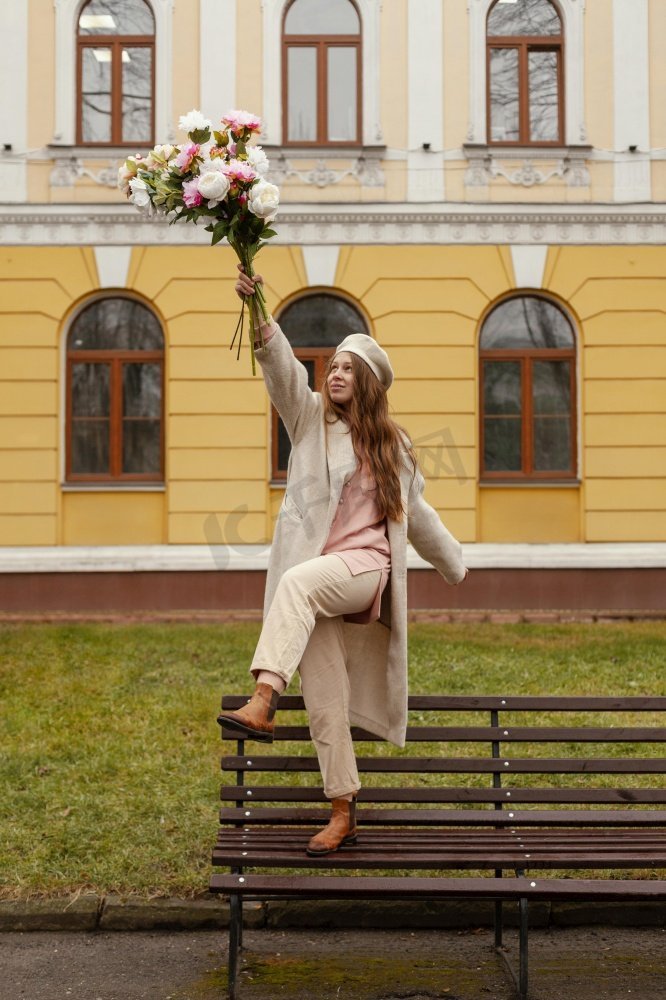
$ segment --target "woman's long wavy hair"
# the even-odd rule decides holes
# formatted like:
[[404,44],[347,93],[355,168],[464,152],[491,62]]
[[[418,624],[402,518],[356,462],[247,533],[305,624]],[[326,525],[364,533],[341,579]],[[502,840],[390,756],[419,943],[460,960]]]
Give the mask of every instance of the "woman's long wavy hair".
[[352,354],[353,392],[349,405],[343,407],[332,401],[328,388],[328,378],[331,368],[333,357],[328,362],[322,387],[324,421],[330,424],[341,418],[349,427],[354,451],[360,464],[367,463],[377,486],[377,502],[381,516],[400,522],[404,515],[400,487],[400,473],[408,456],[416,472],[417,459],[406,432],[389,416],[387,392],[368,365],[356,355]]

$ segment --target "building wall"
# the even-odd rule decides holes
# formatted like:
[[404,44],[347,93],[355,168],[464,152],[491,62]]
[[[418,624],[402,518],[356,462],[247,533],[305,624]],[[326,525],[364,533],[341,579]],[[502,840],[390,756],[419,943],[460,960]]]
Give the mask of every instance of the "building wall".
[[[481,320],[491,306],[517,287],[513,254],[508,247],[349,246],[340,249],[332,287],[353,299],[368,318],[372,333],[390,354],[396,377],[390,396],[395,418],[408,429],[420,453],[428,482],[427,496],[453,532],[464,542],[666,541],[666,345],[664,336],[666,249],[657,247],[551,247],[545,256],[542,287],[568,310],[578,330],[579,485],[479,486],[478,336]],[[281,490],[270,486],[269,409],[260,373],[252,377],[246,346],[239,362],[229,346],[239,307],[233,288],[236,261],[228,247],[136,247],[132,252],[125,288],[152,306],[163,323],[166,341],[166,486],[117,490],[63,485],[63,402],[64,345],[71,315],[100,288],[96,257],[90,249],[13,248],[3,253],[0,275],[0,545],[215,544],[256,544],[268,542]],[[268,247],[260,257],[270,308],[275,312],[308,284],[302,247]]]
[[[466,587],[441,597],[440,585],[411,553],[411,595],[417,606],[493,606],[663,608],[666,525],[666,160],[666,3],[662,0],[557,0],[565,22],[566,139],[557,149],[503,149],[485,144],[485,18],[489,0],[356,0],[364,20],[364,148],[308,150],[282,146],[280,105],[280,0],[154,0],[157,28],[156,140],[176,142],[178,116],[197,106],[212,118],[233,107],[251,108],[265,119],[264,139],[282,200],[277,239],[259,259],[274,314],[305,290],[337,290],[357,305],[375,338],[389,351],[397,375],[390,396],[394,416],[412,434],[426,475],[428,499],[463,543],[475,573]],[[0,5],[0,37],[6,44],[0,72],[0,553],[2,606],[47,608],[67,590],[66,607],[243,607],[261,603],[257,576],[264,568],[283,487],[270,481],[270,412],[261,376],[251,376],[246,345],[239,362],[229,346],[240,306],[234,292],[235,259],[229,247],[210,248],[193,226],[146,223],[124,202],[115,185],[116,170],[130,149],[78,148],[74,136],[76,22],[83,0],[10,0]],[[64,482],[64,359],[71,317],[93,296],[118,292],[137,297],[156,312],[165,335],[165,482],[137,488],[69,485]],[[495,304],[514,291],[548,295],[569,314],[577,335],[577,483],[480,484],[478,339],[482,321]],[[30,568],[16,571],[27,550]]]
[[[485,41],[475,49],[473,36],[491,0],[441,0],[435,38],[427,36],[427,57],[410,56],[410,41],[421,29],[423,0],[363,0],[364,32],[369,34],[378,8],[378,57],[365,69],[375,91],[381,137],[366,137],[383,177],[370,187],[354,175],[357,154],[327,156],[325,152],[289,151],[290,163],[304,176],[323,158],[330,169],[352,171],[350,176],[321,188],[291,174],[282,184],[285,203],[394,203],[435,200],[443,190],[447,201],[467,203],[577,203],[627,201],[635,175],[637,193],[645,189],[639,164],[647,157],[648,199],[663,200],[666,187],[666,126],[662,99],[666,78],[662,55],[666,41],[666,10],[659,0],[559,0],[565,26],[565,51],[576,51],[581,79],[570,73],[565,82],[570,130],[562,147],[533,159],[530,150],[511,151],[491,150],[497,176],[473,180],[470,175],[470,134],[475,77],[477,92],[485,88]],[[168,41],[160,35],[158,61],[170,58],[158,87],[160,107],[169,111],[157,124],[157,141],[174,140],[179,115],[201,104],[202,94],[218,93],[217,115],[234,106],[248,107],[265,116],[265,95],[280,90],[280,37],[263,38],[266,10],[282,9],[277,0],[227,0],[213,23],[207,0],[159,1],[159,26],[168,25]],[[76,149],[73,139],[52,145],[63,105],[74,103],[73,85],[66,93],[58,84],[64,63],[74,58],[78,0],[29,0],[23,40],[28,65],[26,85],[27,139],[16,138],[16,169],[25,170],[29,202],[117,205],[118,197],[110,177],[121,161],[122,151]],[[629,70],[645,74],[645,92],[637,88],[647,109],[647,135],[641,137],[633,162],[616,119],[616,94],[623,95]],[[217,31],[220,18],[229,35],[221,33],[219,51],[201,45],[211,22]],[[584,170],[575,177],[566,165],[571,145],[581,147]],[[623,18],[644,23],[646,30],[622,45]],[[525,163],[538,167],[545,179],[525,181]],[[282,122],[268,121],[270,145],[280,133]],[[55,45],[59,23],[70,42],[67,47]],[[6,102],[8,121],[12,112],[12,96],[5,87],[0,103]],[[5,12],[6,30],[20,31]],[[420,93],[425,92],[429,107],[424,115]],[[431,142],[430,154],[420,152],[423,142]],[[573,122],[574,108],[580,106],[580,121]],[[268,80],[268,65],[279,67]]]

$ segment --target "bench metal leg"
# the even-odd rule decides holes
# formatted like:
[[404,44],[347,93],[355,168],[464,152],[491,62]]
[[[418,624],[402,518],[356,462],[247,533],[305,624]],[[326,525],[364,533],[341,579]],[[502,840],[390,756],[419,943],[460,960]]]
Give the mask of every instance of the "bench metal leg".
[[520,941],[519,945],[520,953],[519,964],[520,962],[519,975],[519,990],[520,1000],[527,1000],[528,984],[528,935],[529,905],[527,897],[519,900],[520,910]]
[[240,898],[236,895],[231,895],[230,900],[229,954],[228,959],[228,980],[229,1000],[236,1000],[237,995],[236,990],[239,955],[242,935],[242,904]]
[[494,918],[495,948],[497,949],[501,949],[503,945],[503,904],[501,900],[497,900],[494,905]]
[[[517,974],[501,944],[501,902],[496,904],[495,945],[496,950],[503,960],[514,982],[520,1000],[528,1000],[529,976],[529,951],[528,946],[529,924],[529,902],[527,898],[521,898],[519,902],[519,966]],[[499,906],[499,926],[500,941],[498,945],[498,904]]]

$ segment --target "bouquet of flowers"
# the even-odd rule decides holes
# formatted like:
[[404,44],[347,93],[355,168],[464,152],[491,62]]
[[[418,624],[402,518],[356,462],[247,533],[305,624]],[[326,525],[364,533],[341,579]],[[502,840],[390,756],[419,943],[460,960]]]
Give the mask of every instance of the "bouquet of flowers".
[[[279,189],[265,179],[269,169],[268,159],[260,145],[250,145],[250,140],[261,132],[261,122],[257,116],[242,110],[230,111],[221,119],[221,130],[213,130],[212,123],[195,109],[180,118],[178,127],[188,134],[188,143],[158,145],[147,155],[130,156],[119,170],[119,187],[140,212],[148,216],[163,214],[170,223],[182,221],[197,223],[202,217],[209,221],[206,230],[212,234],[211,244],[215,245],[226,237],[249,276],[254,275],[253,260],[266,241],[277,234],[270,226],[275,218],[279,204]],[[252,373],[255,374],[254,342],[253,329],[269,318],[261,285],[257,284],[255,295],[247,297],[243,303],[231,346],[238,340],[238,358],[242,343],[245,309],[249,312]]]

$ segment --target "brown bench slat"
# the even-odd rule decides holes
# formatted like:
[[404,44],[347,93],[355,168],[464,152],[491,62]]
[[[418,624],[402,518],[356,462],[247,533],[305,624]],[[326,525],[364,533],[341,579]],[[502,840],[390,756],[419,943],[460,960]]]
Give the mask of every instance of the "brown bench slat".
[[[632,788],[620,789],[518,788],[514,786],[506,786],[500,789],[459,787],[439,787],[363,788],[362,803],[421,803],[472,802],[505,803],[514,802],[563,804],[666,803],[666,790]],[[323,789],[291,786],[247,786],[222,786],[220,797],[222,801],[252,802],[327,802]]]
[[212,892],[248,895],[264,898],[287,896],[302,898],[335,898],[362,899],[371,898],[414,899],[467,897],[492,899],[577,900],[613,900],[624,901],[648,899],[656,901],[666,900],[666,880],[603,880],[519,878],[503,879],[487,877],[467,878],[388,877],[302,876],[226,875],[216,874],[211,877],[210,888]]
[[[568,742],[575,743],[608,742],[614,743],[629,742],[642,742],[657,743],[666,742],[666,727],[607,727],[603,728],[581,727],[526,727],[504,726],[497,727],[431,726],[407,727],[407,742],[527,742]],[[311,741],[309,729],[304,726],[275,726],[275,739],[296,742]],[[353,741],[383,742],[380,737],[357,727],[351,727]],[[238,733],[223,727],[222,734],[223,739],[238,740]]]
[[[469,809],[423,810],[389,809],[375,810],[363,808],[359,813],[359,821],[365,825],[426,826],[454,826],[495,825],[499,823],[508,826],[568,826],[572,827],[603,826],[658,826],[666,824],[666,810],[556,810],[481,810]],[[247,808],[240,807],[222,808],[220,812],[220,822],[248,825],[255,823],[264,823],[280,825],[307,824],[326,824],[330,817],[330,810],[267,808],[251,806]]]
[[[461,710],[496,711],[629,711],[633,712],[652,711],[666,711],[666,696],[647,697],[639,696],[615,697],[590,696],[438,696],[409,695],[407,708],[411,711]],[[305,710],[303,698],[297,695],[282,695],[279,701],[278,710]],[[224,710],[236,709],[246,704],[251,694],[224,695],[221,703]]]
[[212,862],[214,866],[290,868],[368,869],[372,870],[391,869],[431,870],[443,867],[447,869],[510,869],[557,869],[576,868],[598,870],[610,868],[663,867],[666,863],[666,850],[663,845],[661,850],[626,852],[561,851],[531,851],[526,853],[518,848],[501,850],[495,849],[486,853],[445,848],[413,853],[402,849],[350,848],[325,858],[310,858],[305,852],[308,836],[301,836],[300,846],[291,849],[269,846],[264,849],[250,846],[241,850],[232,850],[217,846],[213,852]]
[[[645,774],[666,774],[666,758],[537,758],[527,759],[509,758],[389,757],[357,757],[357,765],[360,773],[523,773],[528,774],[551,773],[563,774],[568,773],[610,774],[618,773]],[[240,756],[224,756],[220,765],[223,771],[268,772],[296,772],[319,773],[319,763],[315,756],[263,756],[247,754]]]
[[[433,830],[428,828],[375,828],[361,827],[359,844],[384,845],[406,844],[410,850],[428,849],[441,843],[474,847],[484,851],[495,845],[531,844],[535,849],[558,847],[565,845],[566,849],[594,844],[604,850],[613,850],[624,841],[641,849],[645,846],[663,847],[666,843],[666,830],[658,828],[603,828],[591,830],[566,828],[546,829],[533,828],[517,831],[506,829],[470,829],[442,828]],[[310,836],[309,829],[302,827],[260,827],[250,828],[224,828],[218,832],[218,843],[233,845],[249,844],[253,846],[271,844],[282,846],[292,837]]]

